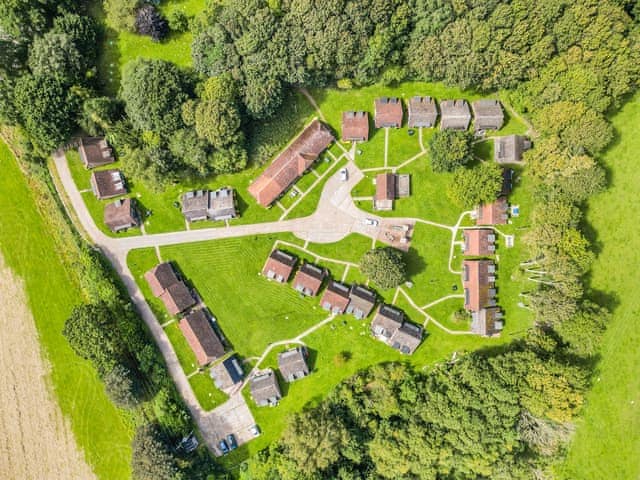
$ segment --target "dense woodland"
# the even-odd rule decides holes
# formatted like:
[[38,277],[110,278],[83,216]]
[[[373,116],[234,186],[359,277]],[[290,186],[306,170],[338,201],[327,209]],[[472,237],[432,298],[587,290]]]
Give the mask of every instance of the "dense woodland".
[[[583,280],[595,255],[584,233],[581,209],[589,197],[606,187],[606,176],[597,159],[615,135],[606,118],[637,86],[640,69],[640,2],[631,0],[290,0],[211,2],[200,18],[168,18],[134,0],[103,0],[110,27],[147,35],[160,42],[169,29],[194,31],[192,71],[158,60],[137,60],[125,65],[118,97],[104,97],[94,61],[102,28],[76,2],[47,0],[1,0],[0,5],[0,119],[22,131],[23,147],[36,162],[81,129],[90,134],[106,134],[123,160],[126,173],[159,189],[184,175],[203,176],[240,170],[247,165],[246,139],[251,122],[272,116],[288,91],[297,86],[353,88],[374,83],[391,84],[407,80],[438,81],[480,91],[497,91],[530,118],[536,131],[535,148],[526,153],[526,173],[535,181],[536,204],[526,242],[529,251],[521,270],[534,281],[525,296],[537,322],[525,338],[500,349],[480,351],[418,373],[403,365],[374,366],[338,386],[324,401],[293,417],[282,439],[251,461],[245,476],[253,479],[506,478],[547,478],[562,452],[581,406],[609,314]],[[93,361],[116,405],[136,409],[150,397],[172,413],[157,415],[161,426],[143,426],[136,438],[136,452],[156,451],[157,471],[137,463],[137,478],[180,478],[189,465],[169,451],[157,453],[156,441],[181,435],[190,424],[159,359],[130,304],[106,276],[94,284],[103,286],[69,318],[65,333],[78,354]],[[465,186],[495,182],[496,172],[489,167],[461,168],[468,156],[465,138],[440,138],[430,145],[434,170],[454,171],[457,178],[449,193],[462,207],[487,198],[495,188],[471,190]],[[104,272],[98,261],[86,252],[87,272]],[[451,162],[442,154],[453,144],[462,154]]]

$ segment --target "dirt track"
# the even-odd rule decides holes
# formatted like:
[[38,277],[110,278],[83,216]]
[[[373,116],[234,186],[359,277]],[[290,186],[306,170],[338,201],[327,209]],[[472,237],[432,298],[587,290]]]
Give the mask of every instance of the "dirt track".
[[77,447],[68,422],[63,416],[47,385],[48,366],[41,354],[34,321],[28,306],[22,282],[4,265],[4,260],[0,255],[0,479],[41,480],[88,480],[96,478]]

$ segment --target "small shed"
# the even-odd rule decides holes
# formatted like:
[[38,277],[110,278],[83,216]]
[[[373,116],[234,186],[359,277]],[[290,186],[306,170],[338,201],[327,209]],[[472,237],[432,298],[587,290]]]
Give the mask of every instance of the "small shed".
[[212,327],[209,319],[204,310],[200,309],[192,312],[180,321],[179,327],[192,350],[193,351],[200,366],[203,366],[224,355],[225,349],[222,342]]
[[477,335],[486,336],[498,336],[504,327],[503,315],[499,308],[500,307],[490,307],[488,308],[483,308],[476,312],[472,312],[472,316],[471,331]]
[[82,161],[86,168],[89,169],[116,162],[112,150],[109,146],[104,138],[94,137],[80,139],[79,146],[79,154]]
[[400,310],[392,306],[383,303],[379,308],[371,324],[371,330],[373,335],[380,340],[387,342],[403,324],[404,320],[404,313]]
[[434,127],[436,124],[438,112],[435,100],[431,97],[427,96],[414,96],[409,100],[408,109],[408,127],[413,128],[424,128]]
[[278,367],[282,376],[288,383],[305,377],[309,374],[309,368],[307,362],[308,352],[305,346],[300,346],[278,354]]
[[274,280],[280,283],[284,283],[288,281],[297,263],[298,259],[297,257],[278,249],[274,249],[270,254],[263,268],[262,272],[265,277],[271,280]]
[[469,256],[480,256],[493,255],[495,252],[495,243],[496,237],[494,231],[490,229],[482,229],[475,228],[473,229],[466,229],[463,231],[464,239],[464,255]]
[[327,270],[325,269],[310,263],[304,262],[303,264],[297,273],[293,283],[293,287],[302,294],[308,296],[314,296],[318,294],[324,280],[327,276]]
[[112,198],[118,196],[128,193],[124,179],[124,178],[120,170],[114,169],[107,170],[95,171],[91,174],[90,181],[91,186],[94,194],[99,200]]
[[342,115],[342,141],[349,141],[358,142],[367,141],[369,137],[369,122],[368,113],[364,111],[345,111]]
[[178,315],[196,304],[196,301],[191,291],[182,280],[168,287],[159,297],[163,302],[168,311],[172,315]]
[[522,162],[523,153],[531,148],[532,144],[530,140],[523,136],[519,135],[510,135],[508,136],[497,137],[494,142],[494,160],[500,164],[517,164]]
[[508,213],[508,203],[506,197],[499,197],[496,201],[480,205],[476,210],[476,225],[498,225],[507,224],[509,216]]
[[349,303],[347,307],[346,312],[351,314],[358,319],[366,318],[371,312],[376,304],[377,298],[375,292],[361,285],[353,285],[350,290],[349,295]]
[[402,326],[395,331],[389,342],[392,347],[404,354],[412,354],[420,344],[422,340],[423,329],[422,327],[405,321]]
[[244,374],[241,363],[235,355],[231,355],[230,357],[212,367],[209,373],[216,387],[222,390],[227,390],[239,383],[243,380]]
[[172,285],[178,283],[180,280],[174,269],[172,264],[169,262],[164,262],[157,265],[147,272],[146,272],[144,276],[154,296],[158,297],[163,294],[166,289]]
[[375,112],[375,128],[401,128],[403,117],[403,111],[402,104],[399,98],[395,97],[390,98],[388,97],[377,98],[374,102]]
[[106,205],[104,211],[104,220],[105,224],[111,231],[115,233],[126,230],[129,228],[140,226],[140,216],[137,208],[135,199],[127,198],[122,198]]
[[474,118],[474,123],[475,131],[495,130],[499,130],[502,126],[504,122],[504,114],[500,101],[493,99],[483,99],[472,102],[472,107]]
[[208,218],[214,221],[226,220],[238,217],[235,200],[235,190],[229,187],[225,187],[214,191],[209,192],[209,201],[207,213]]
[[277,405],[282,396],[276,376],[272,369],[267,369],[260,374],[253,377],[250,382],[250,389],[252,397],[258,406],[273,406]]
[[335,314],[339,314],[344,313],[349,303],[349,287],[343,284],[333,280],[330,280],[325,291],[320,303],[323,309],[331,312]]
[[182,209],[182,213],[187,221],[192,222],[208,219],[207,213],[209,202],[209,192],[206,190],[197,190],[195,191],[190,191],[183,194],[181,198]]
[[440,125],[440,129],[467,130],[471,120],[471,114],[469,106],[466,100],[444,100],[440,102],[441,121]]

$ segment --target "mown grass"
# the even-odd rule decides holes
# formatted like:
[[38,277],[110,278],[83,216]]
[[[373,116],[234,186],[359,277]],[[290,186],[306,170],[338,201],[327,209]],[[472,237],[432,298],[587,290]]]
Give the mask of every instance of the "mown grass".
[[587,395],[585,408],[560,476],[569,479],[577,478],[591,480],[607,478],[624,479],[636,479],[640,477],[640,377],[637,372],[640,361],[640,298],[638,294],[637,267],[640,263],[640,230],[636,210],[637,200],[640,196],[640,178],[637,160],[640,142],[637,130],[640,120],[640,95],[635,95],[612,120],[618,136],[602,159],[610,175],[610,185],[606,192],[594,197],[588,204],[587,218],[592,238],[599,253],[590,273],[590,288],[594,297],[614,311],[603,341],[591,391]]
[[[56,232],[52,232],[38,208],[24,178],[11,154],[4,144],[0,142],[0,164],[3,173],[0,177],[0,247],[8,266],[24,280],[31,310],[34,317],[44,355],[52,367],[49,381],[63,413],[70,421],[71,428],[78,444],[98,477],[104,479],[128,479],[131,475],[129,461],[131,454],[130,444],[133,432],[128,416],[110,402],[92,366],[75,355],[61,332],[64,324],[74,306],[83,301],[83,294],[58,256],[54,239]],[[6,405],[2,408],[12,408]]]

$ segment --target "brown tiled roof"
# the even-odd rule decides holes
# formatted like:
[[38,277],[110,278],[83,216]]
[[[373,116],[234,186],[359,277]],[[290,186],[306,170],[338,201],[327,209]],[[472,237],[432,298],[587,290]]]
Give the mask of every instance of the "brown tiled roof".
[[349,295],[349,304],[346,311],[352,314],[358,318],[365,318],[370,314],[376,302],[377,298],[376,294],[372,291],[361,285],[353,285],[350,290]]
[[436,104],[433,98],[429,97],[414,96],[409,100],[408,109],[408,127],[434,127],[436,123],[438,113]]
[[145,278],[149,285],[154,296],[158,297],[170,286],[179,282],[179,279],[171,263],[169,262],[164,262],[157,265],[149,271],[144,274]]
[[193,351],[200,366],[205,365],[216,359],[224,355],[225,348],[218,336],[213,329],[207,316],[203,310],[197,310],[182,319],[179,324],[179,327]]
[[471,331],[479,335],[488,336],[497,335],[503,328],[502,314],[500,311],[499,307],[491,307],[489,308],[483,308],[476,312],[472,312],[472,316]]
[[371,329],[374,335],[381,337],[387,341],[392,337],[395,332],[404,323],[404,316],[403,312],[391,306],[384,304],[382,304],[379,308],[371,324]]
[[507,224],[508,220],[508,203],[505,197],[500,197],[494,202],[482,205],[478,207],[477,212],[476,225],[494,225]]
[[302,132],[267,168],[260,177],[249,186],[248,190],[261,206],[269,206],[315,162],[318,157],[335,139],[327,127],[316,119],[308,126]]
[[159,297],[163,302],[171,315],[176,315],[195,305],[196,301],[191,292],[184,282],[181,281],[168,287]]
[[85,138],[80,140],[79,153],[82,160],[86,168],[93,168],[112,163],[115,161],[112,151],[104,138]]
[[326,269],[305,262],[299,270],[293,283],[293,287],[297,290],[309,296],[314,296],[318,293],[327,274]]
[[366,141],[369,137],[369,124],[368,113],[364,111],[345,111],[342,115],[342,141]]
[[107,199],[126,194],[127,190],[123,176],[120,170],[114,169],[107,170],[95,171],[91,174],[90,182],[94,193],[98,199]]
[[385,173],[383,174],[378,174],[376,177],[376,191],[375,198],[377,201],[384,200],[392,200],[396,198],[396,175],[391,173]]
[[335,313],[343,313],[349,303],[349,287],[341,283],[331,280],[328,284],[320,303],[325,310],[329,310]]
[[463,272],[462,274],[465,299],[465,309],[472,311],[478,311],[482,308],[490,306],[494,296],[493,288],[494,282],[492,278],[495,274],[490,271],[495,270],[495,266],[492,260],[465,260],[463,263]]
[[490,99],[483,99],[472,102],[472,106],[474,117],[474,124],[475,130],[497,130],[502,127],[504,120],[504,115],[501,104],[498,100]]
[[496,138],[494,142],[494,160],[498,163],[518,163],[522,161],[523,152],[531,148],[531,142],[526,137],[518,135],[510,135]]
[[440,129],[451,129],[466,130],[468,127],[471,120],[471,115],[468,103],[464,100],[444,100],[440,102],[441,120]]
[[270,254],[265,264],[262,272],[265,277],[276,280],[280,282],[287,282],[297,263],[297,257],[278,249],[274,249]]
[[464,254],[470,256],[480,256],[493,255],[495,249],[491,248],[495,242],[495,233],[490,229],[464,229],[464,242],[465,240]]
[[124,198],[115,201],[106,205],[104,211],[104,222],[111,231],[116,232],[139,225],[140,221],[139,216],[135,202],[136,199]]
[[395,331],[389,342],[390,345],[394,348],[405,354],[412,354],[421,343],[423,330],[421,327],[405,321],[402,326]]
[[278,354],[278,367],[283,378],[288,382],[301,378],[309,374],[309,368],[306,361],[307,351],[305,347],[297,347]]
[[375,107],[375,128],[392,127],[399,127],[402,125],[403,113],[402,103],[399,98],[394,97],[390,98],[386,97],[375,99],[374,105]]
[[270,404],[274,404],[282,398],[282,397],[277,378],[273,370],[269,369],[252,378],[250,382],[250,386],[251,394],[255,402],[259,406],[265,406]]

